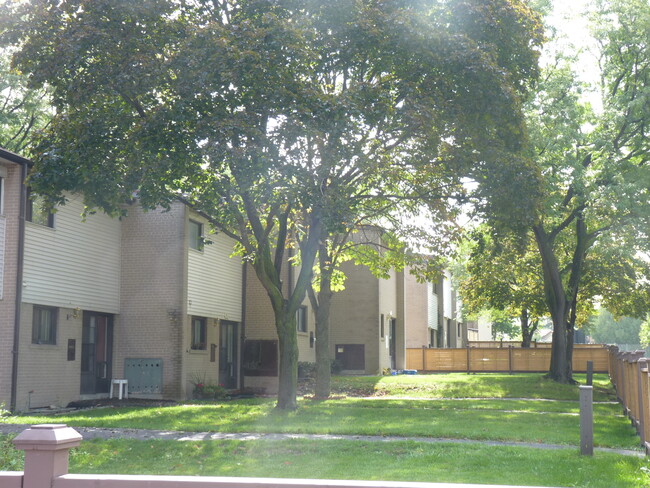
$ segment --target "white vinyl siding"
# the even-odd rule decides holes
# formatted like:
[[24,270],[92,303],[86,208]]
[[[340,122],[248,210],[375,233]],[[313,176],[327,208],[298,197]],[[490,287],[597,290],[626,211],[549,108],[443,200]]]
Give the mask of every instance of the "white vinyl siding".
[[190,249],[188,253],[188,315],[208,317],[241,322],[242,278],[242,261],[238,256],[230,257],[234,247],[234,241],[223,234],[207,234],[207,228],[204,227],[206,234],[205,239],[212,242],[205,244],[201,253],[196,252]]
[[446,272],[443,282],[443,314],[444,318],[453,319],[452,302],[452,293],[451,280],[449,275]]
[[119,297],[121,256],[120,221],[99,213],[88,216],[85,222],[80,221],[83,208],[81,197],[73,196],[68,203],[56,211],[56,228],[50,228],[27,222],[25,232],[25,249],[23,302],[49,306],[73,308],[109,313],[119,313],[120,304]]
[[430,281],[427,285],[427,322],[428,328],[433,329],[438,329],[438,297],[436,293],[434,293],[434,285]]

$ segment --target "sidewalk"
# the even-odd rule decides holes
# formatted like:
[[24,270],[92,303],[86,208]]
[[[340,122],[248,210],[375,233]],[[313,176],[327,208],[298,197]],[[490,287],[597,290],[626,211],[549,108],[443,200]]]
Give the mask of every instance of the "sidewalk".
[[[157,440],[194,441],[225,440],[236,440],[241,441],[266,439],[271,440],[300,439],[331,440],[347,440],[371,442],[383,442],[410,441],[428,443],[479,444],[490,446],[508,446],[532,448],[549,450],[570,449],[578,450],[579,446],[519,442],[437,438],[423,437],[377,436],[357,435],[336,435],[261,433],[231,433],[209,432],[160,431],[154,430],[82,427],[72,426],[75,430],[82,434],[85,440],[92,439],[114,439]],[[644,451],[640,450],[605,448],[595,447],[594,452],[607,452],[636,457],[645,457]],[[31,425],[21,424],[6,424],[0,423],[0,434],[20,433]]]

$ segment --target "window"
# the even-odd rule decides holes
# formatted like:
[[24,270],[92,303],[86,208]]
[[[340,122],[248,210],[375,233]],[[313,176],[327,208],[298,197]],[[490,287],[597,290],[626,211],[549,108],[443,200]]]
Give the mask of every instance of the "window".
[[383,338],[384,338],[385,334],[384,315],[385,314],[381,314],[380,319],[380,337]]
[[191,350],[207,350],[207,319],[200,317],[192,317],[191,324]]
[[31,222],[37,224],[49,227],[54,227],[54,214],[45,208],[44,203],[44,199],[42,196],[34,195],[31,190],[31,188],[27,188],[27,197],[26,220]]
[[298,332],[306,333],[308,329],[307,312],[307,306],[300,306],[296,312],[297,328]]
[[278,372],[278,347],[277,340],[246,340],[244,344],[243,363],[243,371],[245,376],[277,376]]
[[189,247],[192,249],[199,250],[199,251],[203,250],[203,226],[201,223],[191,220],[189,222]]
[[33,311],[33,319],[32,342],[35,344],[56,344],[56,338],[57,316],[58,310],[52,307],[34,306]]

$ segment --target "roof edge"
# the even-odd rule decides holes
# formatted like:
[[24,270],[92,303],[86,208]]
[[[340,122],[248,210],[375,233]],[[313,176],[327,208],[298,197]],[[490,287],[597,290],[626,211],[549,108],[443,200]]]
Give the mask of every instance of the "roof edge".
[[33,163],[28,159],[21,156],[10,151],[0,147],[0,157],[11,162],[18,164],[31,166]]

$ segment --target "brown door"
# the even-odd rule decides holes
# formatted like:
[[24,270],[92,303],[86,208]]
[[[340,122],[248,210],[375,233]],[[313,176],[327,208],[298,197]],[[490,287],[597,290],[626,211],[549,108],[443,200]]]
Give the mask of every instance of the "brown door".
[[113,331],[112,316],[90,312],[84,312],[82,331],[81,368],[81,383],[80,394],[108,393],[112,374],[112,355]]
[[227,321],[221,321],[220,330],[219,355],[219,383],[225,387],[230,389],[237,388],[238,384],[237,380],[238,342],[238,323]]

